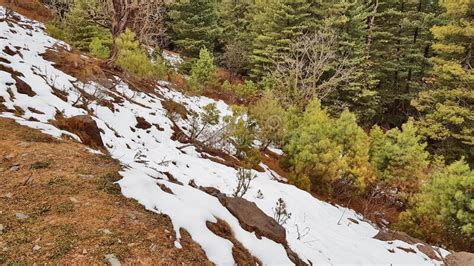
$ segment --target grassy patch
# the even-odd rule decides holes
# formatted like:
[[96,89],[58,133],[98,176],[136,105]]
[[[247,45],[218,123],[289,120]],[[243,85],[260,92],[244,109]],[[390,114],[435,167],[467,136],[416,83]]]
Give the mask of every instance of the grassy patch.
[[30,167],[30,169],[34,170],[45,169],[50,167],[51,165],[51,161],[40,161],[33,163]]
[[74,204],[75,203],[67,201],[69,202],[64,202],[58,205],[57,209],[58,213],[63,214],[64,214],[75,211],[74,210]]
[[75,240],[77,236],[74,229],[72,225],[66,224],[64,225],[57,226],[52,230],[56,232],[56,239],[54,243],[54,247],[52,250],[52,254],[48,257],[51,259],[57,259],[63,257],[71,251],[74,247]]
[[47,182],[48,186],[52,186],[64,184],[67,181],[62,177],[55,177],[51,179]]
[[103,191],[107,193],[115,195],[119,195],[121,192],[120,186],[118,184],[114,183],[118,181],[122,178],[118,173],[108,173],[99,177],[98,182],[97,180],[98,190]]

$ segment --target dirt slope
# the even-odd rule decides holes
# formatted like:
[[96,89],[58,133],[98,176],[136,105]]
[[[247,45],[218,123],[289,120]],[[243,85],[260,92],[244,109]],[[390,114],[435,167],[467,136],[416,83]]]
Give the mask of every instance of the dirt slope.
[[21,126],[9,120],[0,117],[0,264],[18,263],[31,265],[35,263],[72,264],[94,264],[107,262],[106,255],[113,254],[121,263],[132,264],[209,264],[203,251],[185,233],[181,242],[183,249],[177,249],[174,244],[175,236],[169,219],[165,216],[149,213],[140,205],[122,196],[117,185],[112,183],[119,178],[117,173],[119,166],[117,162],[104,155],[95,155],[87,151],[83,145],[67,140],[58,141],[35,130]]

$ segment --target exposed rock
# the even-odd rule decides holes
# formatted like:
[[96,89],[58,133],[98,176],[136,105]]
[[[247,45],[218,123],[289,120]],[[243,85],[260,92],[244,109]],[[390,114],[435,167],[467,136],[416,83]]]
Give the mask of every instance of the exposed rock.
[[121,266],[121,263],[120,262],[114,254],[107,254],[106,256],[105,254],[105,259],[109,262],[111,266]]
[[[438,254],[432,247],[421,240],[418,239],[410,236],[404,232],[384,230],[380,230],[373,238],[384,241],[389,241],[400,240],[409,244],[418,244],[417,246],[418,250],[428,256],[429,258],[442,261]],[[412,252],[404,249],[399,247],[399,248],[408,252]]]
[[4,225],[0,224],[0,234],[2,234],[5,229]]
[[233,198],[222,196],[218,198],[224,206],[237,218],[244,229],[250,232],[255,232],[258,238],[263,236],[273,240],[277,243],[286,244],[286,233],[285,229],[272,218],[266,215],[263,211],[259,209],[255,203],[246,200],[242,198]]
[[12,172],[16,172],[20,170],[20,165],[18,164],[14,164],[16,165],[11,166],[9,170]]
[[73,197],[71,197],[69,198],[71,202],[75,203],[79,203],[80,201]]
[[36,245],[33,247],[33,251],[38,251],[42,248],[38,245]]
[[16,213],[15,215],[17,219],[22,220],[28,219],[29,217],[28,215],[21,213]]
[[138,117],[136,118],[137,122],[137,123],[135,127],[141,129],[148,129],[152,127],[152,125],[142,117]]
[[473,253],[465,252],[458,252],[448,255],[445,259],[445,265],[448,266],[461,266],[474,265],[474,255]]
[[79,136],[83,144],[84,144],[93,148],[105,148],[100,134],[100,131],[94,119],[87,115],[81,115],[69,118],[61,119],[55,121],[54,124],[61,129],[71,132]]
[[13,76],[14,79],[16,83],[16,88],[18,92],[18,93],[25,94],[31,97],[37,96],[36,95],[36,94],[28,84],[21,79],[15,76]]

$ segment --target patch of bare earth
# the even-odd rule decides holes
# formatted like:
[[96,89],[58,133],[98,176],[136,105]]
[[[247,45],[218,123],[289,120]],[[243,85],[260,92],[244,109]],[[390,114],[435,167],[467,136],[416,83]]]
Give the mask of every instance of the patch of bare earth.
[[18,125],[11,120],[0,118],[0,264],[13,264],[18,263],[27,265],[48,263],[59,264],[102,264],[107,262],[105,255],[114,254],[123,264],[210,264],[201,248],[184,232],[181,242],[183,249],[177,249],[174,244],[175,236],[169,217],[149,212],[136,202],[122,196],[118,186],[114,182],[121,178],[117,173],[119,164],[108,156],[89,153],[83,145],[67,140],[56,140],[35,130]]

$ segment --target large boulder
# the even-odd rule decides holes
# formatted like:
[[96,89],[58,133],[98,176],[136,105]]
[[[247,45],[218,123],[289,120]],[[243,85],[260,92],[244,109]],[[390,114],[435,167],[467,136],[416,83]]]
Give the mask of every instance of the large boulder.
[[474,265],[474,255],[473,253],[465,252],[458,252],[448,255],[445,259],[445,265],[448,266],[461,266]]
[[263,211],[259,209],[255,203],[246,200],[242,198],[235,198],[220,196],[219,199],[224,206],[237,218],[244,229],[250,232],[254,232],[259,237],[265,237],[282,244],[286,245],[286,233],[285,229],[272,218],[266,215]]
[[93,119],[88,115],[81,115],[68,118],[62,118],[53,122],[57,127],[75,134],[81,139],[82,143],[90,147],[94,148],[103,149],[104,145],[100,133],[100,131],[94,119]]

